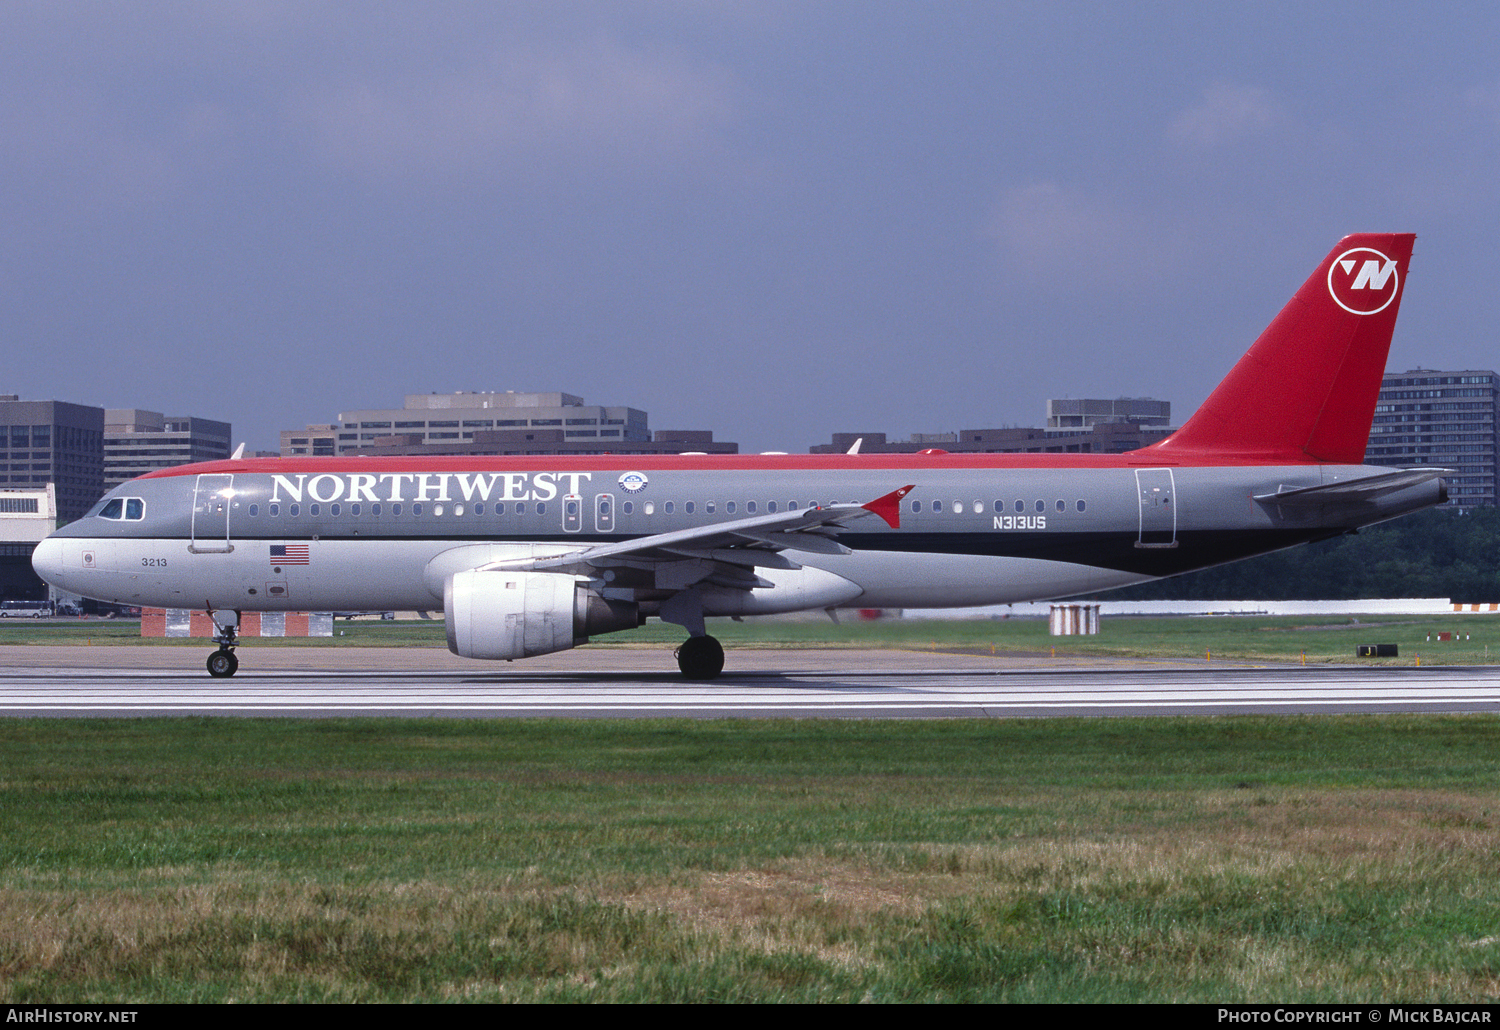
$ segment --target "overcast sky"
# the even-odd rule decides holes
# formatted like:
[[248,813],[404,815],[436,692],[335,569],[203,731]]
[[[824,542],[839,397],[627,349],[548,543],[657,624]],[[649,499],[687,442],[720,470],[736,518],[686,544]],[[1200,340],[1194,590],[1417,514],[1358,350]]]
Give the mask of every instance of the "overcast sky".
[[933,432],[1042,423],[1046,397],[1155,396],[1185,419],[1341,235],[1358,231],[1413,231],[1419,235],[1390,367],[1499,367],[1500,264],[1486,234],[1500,225],[1500,6],[1492,3],[1042,3],[790,0],[414,2],[4,0],[0,58],[0,393],[226,419],[252,450],[276,448],[277,432],[430,391],[570,391],[590,402],[648,409],[653,429],[706,428],[748,450],[803,450],[839,431]]

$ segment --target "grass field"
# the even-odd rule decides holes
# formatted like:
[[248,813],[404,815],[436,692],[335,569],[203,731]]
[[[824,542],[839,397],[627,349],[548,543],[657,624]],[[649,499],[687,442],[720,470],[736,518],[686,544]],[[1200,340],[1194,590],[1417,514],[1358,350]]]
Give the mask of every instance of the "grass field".
[[[236,719],[0,720],[0,1002],[383,1001],[1494,1001],[1500,990],[1500,720],[1489,716],[1368,716],[997,721],[244,720]],[[1434,660],[1483,661],[1485,616],[1363,622],[1260,619],[1108,619],[1099,638],[1065,638],[1064,654],[1151,654],[1352,662],[1355,643],[1397,642]],[[725,623],[713,629],[730,647],[885,646],[1047,654],[1054,641],[1039,621],[962,623],[915,621],[834,626],[826,622]],[[441,624],[339,623],[346,637],[273,646],[442,646]],[[139,643],[134,623],[0,626],[0,642],[54,642]],[[670,646],[678,632],[654,626],[593,646]],[[1473,639],[1439,646],[1423,639],[1433,631],[1466,629]]]
[[37,720],[0,722],[0,1002],[73,1001],[1485,1001],[1500,993],[1500,787],[1495,776],[1500,721],[1482,716],[882,722],[776,721]]
[[[837,625],[823,618],[787,620],[710,620],[710,630],[729,648],[880,647],[1010,653],[1169,658],[1405,664],[1482,664],[1500,660],[1500,614],[1458,614],[1435,616],[1222,617],[1174,618],[1116,617],[1104,619],[1098,636],[1050,637],[1045,619],[980,620],[896,619],[865,622],[851,618]],[[0,623],[0,644],[35,643],[205,647],[204,640],[142,640],[134,621],[64,621],[36,623]],[[447,646],[442,621],[350,621],[338,620],[332,638],[274,638],[246,640],[245,646]],[[684,637],[679,627],[653,622],[636,630],[597,637],[590,647],[672,647]],[[1400,654],[1396,660],[1356,659],[1359,644],[1398,643]],[[1452,633],[1454,640],[1437,641],[1439,632]]]

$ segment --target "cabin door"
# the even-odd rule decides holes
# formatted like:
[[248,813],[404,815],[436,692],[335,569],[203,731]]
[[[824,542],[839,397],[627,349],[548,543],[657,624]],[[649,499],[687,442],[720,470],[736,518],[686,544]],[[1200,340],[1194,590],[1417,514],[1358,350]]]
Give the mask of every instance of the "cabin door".
[[200,474],[197,479],[192,520],[190,550],[194,553],[226,553],[233,550],[229,535],[229,514],[233,496],[232,474]]
[[1135,470],[1139,499],[1139,535],[1135,546],[1139,548],[1173,548],[1178,545],[1175,536],[1177,524],[1177,499],[1175,494],[1173,473],[1170,468],[1140,469]]

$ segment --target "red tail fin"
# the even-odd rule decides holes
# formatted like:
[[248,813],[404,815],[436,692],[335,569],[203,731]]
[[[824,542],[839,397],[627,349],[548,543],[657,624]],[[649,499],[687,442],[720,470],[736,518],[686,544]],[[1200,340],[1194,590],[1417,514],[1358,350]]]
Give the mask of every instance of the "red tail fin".
[[1341,240],[1210,396],[1176,434],[1148,448],[1164,458],[1224,459],[1282,462],[1363,463],[1373,415],[1415,238],[1414,234],[1356,234]]

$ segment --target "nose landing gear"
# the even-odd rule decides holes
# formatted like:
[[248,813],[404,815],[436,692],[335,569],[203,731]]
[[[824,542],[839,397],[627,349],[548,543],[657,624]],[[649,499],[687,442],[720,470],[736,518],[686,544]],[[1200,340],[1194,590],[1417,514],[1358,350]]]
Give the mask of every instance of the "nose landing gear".
[[225,678],[233,676],[238,669],[239,663],[234,651],[236,646],[239,621],[239,612],[215,611],[210,607],[209,613],[215,623],[216,633],[212,639],[219,647],[206,659],[206,669],[212,678]]
[[238,668],[238,660],[232,649],[221,647],[210,655],[206,662],[207,671],[211,677],[218,678],[232,677]]

